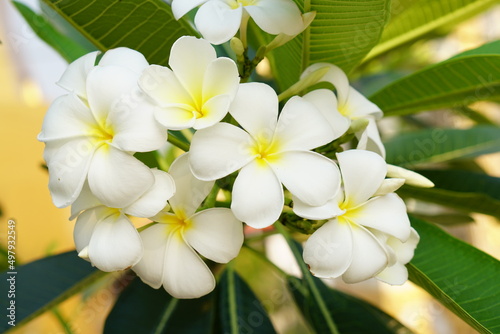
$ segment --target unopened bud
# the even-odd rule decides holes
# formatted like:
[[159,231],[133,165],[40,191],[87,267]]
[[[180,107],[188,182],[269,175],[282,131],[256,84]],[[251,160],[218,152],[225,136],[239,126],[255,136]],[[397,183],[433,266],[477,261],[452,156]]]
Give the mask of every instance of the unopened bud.
[[245,49],[242,42],[239,38],[235,37],[233,37],[230,41],[230,46],[231,48],[235,53],[238,58],[243,56]]
[[84,248],[78,253],[78,255],[79,257],[88,261],[89,259],[88,246]]
[[434,187],[434,183],[425,177],[415,172],[401,167],[388,164],[387,167],[387,176],[390,177],[401,178],[405,179],[405,183],[409,185],[419,187],[426,188],[430,188]]
[[374,196],[382,196],[387,194],[392,193],[399,189],[400,187],[404,185],[405,181],[405,179],[399,178],[389,178],[384,180],[379,188],[375,193]]

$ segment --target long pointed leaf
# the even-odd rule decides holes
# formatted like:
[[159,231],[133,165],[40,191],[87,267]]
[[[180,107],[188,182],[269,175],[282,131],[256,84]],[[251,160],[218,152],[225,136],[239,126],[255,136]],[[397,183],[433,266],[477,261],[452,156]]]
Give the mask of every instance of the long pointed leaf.
[[455,108],[469,105],[475,102],[485,100],[494,100],[500,98],[500,43],[491,43],[485,46],[467,52],[440,63],[431,66],[396,81],[383,88],[369,98],[382,109],[386,115],[401,115],[413,113],[420,111],[433,110],[441,108]]
[[410,167],[422,163],[433,163],[449,161],[454,159],[475,157],[484,154],[496,152],[500,151],[500,128],[495,126],[478,126],[468,129],[427,129],[403,134],[395,137],[385,143],[387,154],[386,159],[388,163],[406,167]]
[[160,0],[101,0],[97,1],[77,0],[41,0],[69,22],[91,42],[103,51],[120,46],[124,46],[134,49],[143,53],[150,63],[165,65],[167,64],[171,46],[180,37],[184,35],[194,35],[195,31],[183,20],[176,21],[168,4]]
[[393,16],[383,33],[380,41],[368,55],[366,59],[370,59],[394,48],[416,39],[428,33],[441,27],[460,22],[487,9],[498,2],[495,0],[449,0],[445,1],[425,0],[416,1],[408,0],[393,1],[394,3],[391,11]]
[[[9,284],[0,291],[9,291],[11,283],[14,282],[15,298],[8,299],[4,295],[1,299],[0,306],[3,310],[10,306],[10,300],[14,300],[15,304],[15,311],[16,329],[20,326],[79,292],[106,274],[99,271],[94,268],[88,263],[78,257],[75,251],[69,252],[45,258],[20,266],[15,270],[16,274],[5,272],[0,275],[1,285]],[[2,321],[0,325],[0,332],[3,332],[11,328],[6,321]]]
[[[374,0],[370,1],[354,0],[295,0],[303,12],[316,11],[316,18],[305,32],[283,46],[273,51],[268,55],[273,66],[273,71],[280,88],[284,90],[296,82],[304,69],[311,64],[319,62],[327,62],[335,64],[347,72],[351,71],[377,42],[380,37],[384,26],[389,16],[390,0]],[[266,40],[261,38],[262,43]]]
[[266,334],[275,332],[274,328],[265,310],[260,302],[246,283],[229,265],[221,276],[218,286],[219,294],[218,302],[219,322],[220,327],[216,332],[231,334],[252,333]]
[[421,238],[413,259],[408,266],[410,277],[412,281],[421,287],[474,328],[481,333],[500,333],[500,262],[487,254],[451,236],[436,226],[411,217],[412,226],[418,231]]

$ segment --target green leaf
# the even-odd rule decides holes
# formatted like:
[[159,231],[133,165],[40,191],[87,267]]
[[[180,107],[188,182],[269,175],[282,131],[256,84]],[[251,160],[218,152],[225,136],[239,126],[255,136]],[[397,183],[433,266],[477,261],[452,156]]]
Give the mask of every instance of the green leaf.
[[[9,282],[14,282],[15,298],[7,298],[4,295],[1,299],[0,307],[4,311],[13,300],[15,303],[15,312],[16,328],[24,324],[44,312],[48,310],[87,287],[106,274],[95,269],[87,262],[79,258],[74,250],[69,252],[45,258],[17,267],[14,274],[10,271],[2,273],[0,277],[2,287],[1,291],[6,292],[12,290]],[[2,321],[0,325],[0,332],[3,332],[11,328],[6,321]],[[7,279],[15,278],[8,282]]]
[[433,225],[411,217],[412,226],[418,231],[421,239],[413,259],[408,266],[410,279],[412,281],[421,287],[474,328],[481,333],[500,333],[500,262],[487,254],[455,238]]
[[405,167],[412,167],[417,164],[424,163],[435,163],[449,161],[454,159],[475,157],[484,154],[496,152],[500,151],[500,128],[495,126],[485,126],[478,126],[468,129],[439,129],[441,128],[428,129],[402,134],[395,137],[385,143],[387,154],[386,159],[388,163],[398,165]]
[[440,63],[430,66],[396,81],[384,87],[372,95],[370,99],[382,109],[386,116],[397,115],[403,115],[417,112],[442,108],[456,108],[469,105],[475,102],[483,100],[494,100],[500,98],[500,43],[495,42],[455,57]]
[[[358,334],[381,334],[385,333],[392,334],[399,334],[410,333],[412,332],[396,320],[379,309],[366,302],[336,290],[328,288],[320,279],[313,277],[312,280],[317,289],[324,300],[331,316],[335,319],[340,333]],[[316,333],[328,333],[329,331],[319,309],[308,287],[308,283],[304,279],[288,276],[287,281],[288,285],[300,310],[314,329]]]
[[180,37],[184,35],[194,35],[195,31],[183,20],[175,21],[170,6],[161,0],[101,0],[97,1],[77,0],[42,0],[46,4],[74,26],[77,30],[102,51],[121,46],[128,47],[141,52],[147,58],[150,63],[163,65],[167,64],[172,44]]
[[89,52],[88,50],[77,43],[54,28],[48,20],[43,16],[36,13],[29,7],[17,1],[13,1],[14,5],[24,18],[36,34],[62,56],[66,61],[71,62]]
[[264,334],[271,333],[276,333],[267,313],[260,302],[250,288],[231,266],[228,266],[221,276],[218,286],[219,293],[218,297],[219,327],[216,332],[231,334],[248,333],[260,333]]
[[391,10],[392,17],[385,29],[379,42],[368,55],[366,59],[370,59],[394,48],[402,45],[418,38],[441,27],[454,23],[458,23],[487,9],[498,2],[495,0],[449,0],[445,1],[425,0],[416,1],[410,0],[401,0],[399,1],[394,1]]
[[[398,190],[398,194],[404,197],[409,197],[446,206],[467,212],[476,212],[485,214],[500,218],[500,201],[492,198],[489,196],[481,193],[459,192],[436,188],[420,188],[405,185]],[[464,180],[458,180],[455,182],[460,182]]]
[[[287,44],[272,51],[268,56],[272,64],[273,72],[282,91],[297,82],[302,71],[311,64],[319,62],[330,62],[340,67],[346,72],[350,72],[377,42],[389,15],[389,0],[373,0],[369,1],[355,0],[295,0],[303,12],[316,11],[316,17],[309,28],[303,33]],[[265,38],[260,29],[252,29],[258,35],[259,43],[265,43],[269,40]]]
[[121,294],[116,302],[107,319],[105,324],[104,333],[148,333],[152,334],[169,333],[197,334],[210,333],[213,315],[213,293],[198,299],[186,299],[182,300],[174,298],[165,292],[164,288],[154,289],[143,283],[140,279],[136,278]]

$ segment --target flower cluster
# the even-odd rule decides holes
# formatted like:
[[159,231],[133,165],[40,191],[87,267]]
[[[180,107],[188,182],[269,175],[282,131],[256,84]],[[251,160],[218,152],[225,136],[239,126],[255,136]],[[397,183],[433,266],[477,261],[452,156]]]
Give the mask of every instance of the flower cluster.
[[[231,58],[217,57],[215,49],[207,40],[183,36],[172,45],[168,66],[149,65],[142,54],[126,48],[108,50],[97,63],[97,51],[84,56],[69,65],[58,84],[70,92],[55,100],[47,113],[38,139],[46,144],[44,155],[49,171],[49,188],[56,207],[71,207],[71,219],[76,218],[74,237],[78,254],[103,271],[113,271],[132,268],[143,281],[155,288],[162,286],[172,295],[179,298],[195,298],[209,293],[215,287],[215,279],[202,257],[218,263],[227,263],[237,256],[244,240],[243,223],[255,228],[267,227],[280,220],[285,206],[293,210],[297,218],[322,221],[305,244],[304,260],[317,277],[341,277],[347,282],[358,282],[374,277],[391,284],[402,284],[407,278],[406,264],[411,258],[419,237],[410,226],[404,202],[393,192],[405,182],[403,178],[386,178],[389,170],[405,176],[404,170],[388,166],[383,159],[385,153],[375,122],[383,112],[350,86],[345,73],[333,64],[318,63],[305,70],[302,77],[307,78],[319,71],[324,74],[315,81],[331,82],[337,93],[323,88],[289,98],[280,111],[278,94],[269,86],[259,82],[241,83],[237,65]],[[304,30],[304,18],[291,0],[195,0],[173,0],[172,9],[177,18],[200,5],[195,21],[203,36],[215,44],[225,42],[244,28],[249,15],[264,31],[292,36]],[[175,159],[167,171],[147,167],[135,154],[163,149],[170,129],[184,131],[186,152]],[[130,217],[148,218],[153,222],[137,230]],[[357,137],[357,148],[342,151],[348,143],[345,138]]]

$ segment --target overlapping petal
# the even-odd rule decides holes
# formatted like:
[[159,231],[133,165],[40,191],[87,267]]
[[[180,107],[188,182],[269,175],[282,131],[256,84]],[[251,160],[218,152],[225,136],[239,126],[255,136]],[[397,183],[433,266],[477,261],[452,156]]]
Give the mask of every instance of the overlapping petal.
[[280,151],[299,150],[309,150],[326,144],[330,142],[334,139],[334,134],[331,127],[321,113],[313,104],[302,98],[294,96],[284,106],[278,121],[275,132],[274,137],[278,144]]
[[197,298],[207,294],[213,290],[215,286],[215,280],[210,270],[207,266],[195,252],[179,235],[168,237],[165,253],[164,263],[163,286],[167,292],[176,298]]
[[171,165],[169,172],[175,181],[176,189],[175,195],[169,200],[169,202],[174,212],[182,212],[188,217],[194,214],[213,187],[215,181],[203,181],[198,179],[192,174],[189,163],[189,153],[186,153],[177,158]]
[[233,9],[225,1],[215,0],[209,0],[199,8],[194,21],[197,28],[206,40],[213,44],[221,44],[231,39],[237,32],[240,26],[243,14],[243,9],[241,5]]
[[227,263],[238,255],[240,249],[243,243],[243,225],[234,215],[231,210],[224,208],[213,208],[198,212],[193,216],[189,218],[192,225],[185,232],[184,237],[188,244],[205,257],[218,263]]
[[140,232],[140,236],[142,240],[144,249],[142,259],[132,268],[142,280],[142,281],[154,288],[157,289],[163,284],[163,278],[164,272],[167,235],[165,224],[156,224],[151,226]]
[[99,51],[94,51],[83,56],[79,58],[70,64],[61,77],[57,83],[58,85],[67,90],[74,93],[83,99],[87,99],[87,88],[86,84],[87,78],[88,73],[94,68],[95,64]]
[[316,220],[329,219],[343,214],[346,211],[339,208],[339,203],[342,203],[342,199],[338,200],[339,196],[343,198],[343,194],[340,190],[335,198],[328,200],[325,204],[318,206],[313,206],[306,203],[302,201],[296,196],[292,196],[293,202],[293,210],[295,214],[303,218]]
[[120,47],[113,49],[109,50],[104,54],[99,62],[99,66],[110,66],[108,65],[118,66],[130,70],[136,74],[136,75],[140,75],[142,72],[149,64],[144,56],[140,52],[124,47]]
[[92,159],[88,173],[88,181],[91,190],[98,199],[106,206],[117,208],[125,207],[131,204],[147,191],[154,183],[154,178],[153,174],[149,168],[131,155],[127,153],[117,149],[112,146],[104,144],[95,153]]
[[349,224],[339,222],[336,218],[327,222],[311,235],[305,244],[303,256],[304,260],[309,266],[312,273],[317,277],[328,278],[339,277],[345,272],[352,262],[353,252],[353,233]]
[[341,182],[339,170],[335,163],[329,159],[317,153],[308,151],[288,151],[290,152],[279,153],[278,157],[270,162],[272,168],[282,183],[291,193],[302,201],[310,205],[322,205],[335,196],[339,190]]
[[190,163],[193,174],[201,180],[215,180],[228,175],[244,166],[254,158],[250,151],[250,146],[253,142],[250,136],[243,130],[227,123],[218,123],[216,125],[197,131],[193,137],[190,148]]
[[172,11],[176,20],[178,20],[187,13],[191,10],[203,3],[209,1],[207,0],[173,0],[172,3]]
[[268,85],[260,83],[245,83],[240,85],[235,98],[230,108],[230,113],[241,126],[257,140],[263,138],[270,141],[273,136],[276,127],[278,116],[278,98],[276,92]]
[[387,167],[383,158],[373,152],[360,150],[350,150],[344,152],[338,153],[337,156],[344,183],[345,195],[345,200],[348,201],[350,206],[354,207],[365,202],[375,193],[382,183],[387,173]]
[[259,27],[266,32],[275,35],[282,33],[293,36],[299,33],[303,28],[302,14],[294,1],[286,0],[267,0],[265,1],[259,1],[254,5],[249,5],[244,7]]
[[[213,97],[204,103],[201,111],[201,115],[197,118],[193,124],[193,128],[197,130],[201,129],[206,128],[215,124],[222,120],[226,115],[229,109],[232,99],[231,95],[226,94],[222,95],[218,95]],[[198,113],[200,111],[194,111]]]
[[231,208],[237,218],[253,228],[263,228],[271,225],[279,218],[284,204],[284,197],[282,185],[271,168],[264,162],[253,161],[241,169],[234,183]]
[[138,232],[126,216],[118,212],[98,221],[94,228],[88,247],[88,254],[92,264],[101,270],[106,271],[114,271],[126,269],[136,264],[141,258],[143,254],[142,242]]

